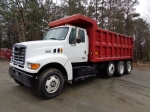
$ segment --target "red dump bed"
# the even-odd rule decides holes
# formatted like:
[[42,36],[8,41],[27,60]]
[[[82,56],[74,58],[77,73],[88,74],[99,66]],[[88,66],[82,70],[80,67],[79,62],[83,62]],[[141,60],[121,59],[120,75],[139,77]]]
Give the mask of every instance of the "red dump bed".
[[102,29],[98,28],[98,26],[95,20],[92,19],[87,17],[80,14],[78,14],[65,18],[49,23],[49,27],[53,27],[69,24],[83,28],[85,28],[89,37],[89,53],[88,60],[92,62],[108,61],[113,60],[120,60],[133,59],[133,38],[129,36],[126,36],[122,34],[120,34]]

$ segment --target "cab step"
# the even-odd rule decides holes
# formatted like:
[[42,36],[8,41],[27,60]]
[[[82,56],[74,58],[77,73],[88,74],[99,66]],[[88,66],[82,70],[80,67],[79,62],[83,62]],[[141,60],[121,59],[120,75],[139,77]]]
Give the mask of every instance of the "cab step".
[[88,77],[96,76],[96,75],[98,72],[96,68],[97,67],[85,66],[76,66],[78,67],[73,67],[73,71],[74,81],[81,80],[83,80]]
[[90,75],[78,77],[74,79],[74,81],[83,80],[86,78],[96,76],[96,74],[92,74],[94,75]]

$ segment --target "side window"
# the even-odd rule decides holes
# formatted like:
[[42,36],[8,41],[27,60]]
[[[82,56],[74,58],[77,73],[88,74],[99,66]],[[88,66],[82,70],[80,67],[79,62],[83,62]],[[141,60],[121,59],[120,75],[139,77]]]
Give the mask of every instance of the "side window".
[[79,30],[79,32],[80,42],[85,42],[85,35],[83,30]]
[[76,29],[72,29],[69,37],[69,44],[74,44],[75,43],[76,35]]

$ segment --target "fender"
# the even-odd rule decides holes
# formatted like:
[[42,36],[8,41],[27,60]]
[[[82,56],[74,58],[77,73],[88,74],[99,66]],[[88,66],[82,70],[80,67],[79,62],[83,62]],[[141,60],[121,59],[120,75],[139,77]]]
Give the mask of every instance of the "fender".
[[73,70],[72,65],[69,59],[68,59],[64,67],[65,67],[66,70],[68,75],[68,81],[73,79]]
[[31,70],[27,68],[29,70],[25,70],[31,73],[38,73],[39,70],[44,66],[50,63],[58,63],[62,65],[66,70],[68,76],[68,80],[72,80],[73,76],[72,64],[71,63],[67,56],[66,56],[63,54],[53,54],[49,55],[42,55],[34,57],[29,58],[25,61],[28,63],[40,63],[40,66],[38,70]]

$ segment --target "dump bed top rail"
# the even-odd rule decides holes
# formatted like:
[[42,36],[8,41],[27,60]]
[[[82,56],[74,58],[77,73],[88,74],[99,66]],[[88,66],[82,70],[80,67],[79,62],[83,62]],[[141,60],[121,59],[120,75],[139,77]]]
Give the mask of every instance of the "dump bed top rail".
[[50,28],[63,25],[68,24],[69,24],[80,27],[83,26],[81,27],[85,26],[89,26],[89,25],[94,27],[97,28],[98,26],[96,21],[92,19],[87,17],[80,14],[76,14],[76,15],[71,16],[58,20],[54,21],[49,23],[49,26]]

